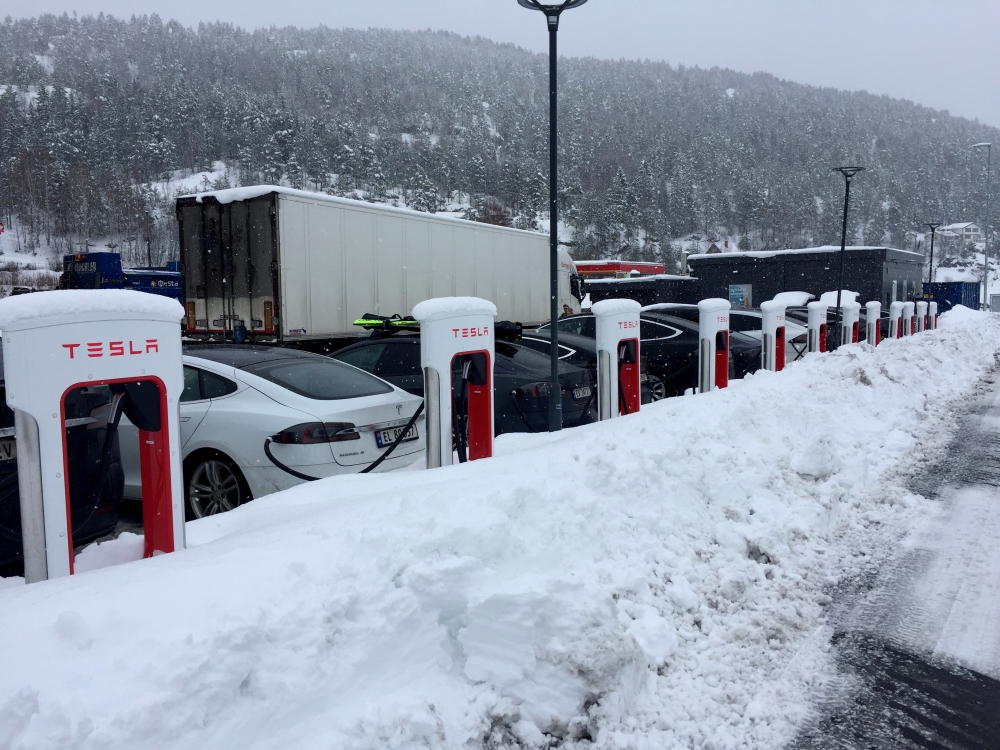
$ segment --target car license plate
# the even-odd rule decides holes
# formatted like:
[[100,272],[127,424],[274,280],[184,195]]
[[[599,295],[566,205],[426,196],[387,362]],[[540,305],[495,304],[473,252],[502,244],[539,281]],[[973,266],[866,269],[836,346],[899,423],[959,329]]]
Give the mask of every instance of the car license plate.
[[574,400],[577,400],[590,397],[592,392],[590,386],[584,386],[586,387],[575,388],[572,393]]
[[16,460],[17,456],[16,443],[16,439],[11,438],[7,439],[0,439],[0,461],[7,461]]
[[[391,446],[403,431],[404,426],[376,431],[375,435],[377,444],[379,448]],[[418,436],[416,425],[413,425],[406,433],[400,442],[406,442],[416,440]]]

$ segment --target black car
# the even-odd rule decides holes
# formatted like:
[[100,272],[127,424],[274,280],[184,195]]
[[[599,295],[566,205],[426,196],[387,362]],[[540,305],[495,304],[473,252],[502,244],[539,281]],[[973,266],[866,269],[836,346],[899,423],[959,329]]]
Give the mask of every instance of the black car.
[[[108,424],[112,400],[111,389],[107,386],[90,386],[73,389],[64,397],[72,537],[75,547],[111,533],[117,525],[124,495],[124,476],[117,433],[107,440]],[[23,568],[20,500],[18,484],[17,453],[13,411],[7,406],[3,375],[2,345],[0,345],[0,575],[21,575]],[[108,455],[103,461],[106,446]]]
[[[648,387],[652,400],[679,395],[698,385],[698,325],[690,320],[654,310],[640,313],[641,356],[648,374]],[[560,349],[567,352],[560,356],[571,359],[580,355],[569,353],[585,349],[591,352],[591,361],[596,364],[596,321],[592,315],[586,313],[562,318],[558,321]],[[761,343],[752,337],[736,332],[730,332],[730,378],[737,379],[757,370],[761,363]],[[549,325],[530,331],[524,331],[522,342],[545,352],[550,348]]]
[[[494,380],[494,434],[516,432],[543,432],[548,429],[549,359],[524,346],[498,339],[495,343]],[[420,337],[404,331],[388,337],[367,339],[327,355],[373,374],[415,395],[423,396],[424,383],[420,360]],[[596,391],[592,374],[587,370],[565,362],[560,364],[560,383],[562,387],[563,426],[574,426],[596,421]]]

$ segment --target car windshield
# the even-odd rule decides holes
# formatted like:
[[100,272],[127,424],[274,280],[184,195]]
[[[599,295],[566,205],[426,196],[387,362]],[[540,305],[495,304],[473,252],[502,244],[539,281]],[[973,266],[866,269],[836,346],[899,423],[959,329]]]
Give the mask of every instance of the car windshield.
[[361,397],[391,392],[392,386],[360,370],[333,360],[310,358],[267,362],[244,368],[249,372],[279,385],[299,395],[318,400],[334,400]]

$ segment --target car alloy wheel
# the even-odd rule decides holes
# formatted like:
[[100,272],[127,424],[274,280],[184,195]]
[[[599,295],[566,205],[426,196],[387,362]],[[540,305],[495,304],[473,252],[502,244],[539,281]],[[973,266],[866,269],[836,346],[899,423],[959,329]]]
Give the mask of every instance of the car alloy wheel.
[[210,458],[197,465],[192,472],[188,484],[188,497],[190,509],[195,518],[200,518],[231,510],[239,506],[243,501],[241,483],[233,468],[227,461],[217,458]]
[[666,398],[666,386],[663,380],[657,376],[649,375],[648,378],[648,385],[651,401],[654,402]]

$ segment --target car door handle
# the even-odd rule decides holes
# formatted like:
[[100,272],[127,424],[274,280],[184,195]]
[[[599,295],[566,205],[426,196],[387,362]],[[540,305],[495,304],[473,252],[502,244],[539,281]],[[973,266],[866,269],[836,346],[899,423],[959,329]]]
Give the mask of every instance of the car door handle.
[[186,422],[190,421],[191,417],[189,416],[181,416],[180,419],[181,422]]

